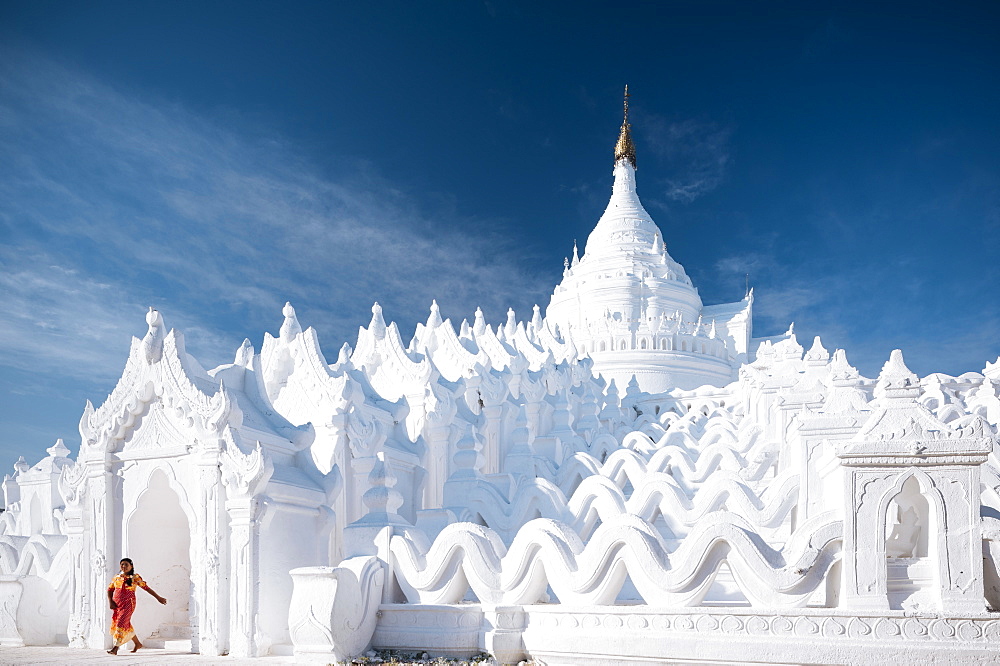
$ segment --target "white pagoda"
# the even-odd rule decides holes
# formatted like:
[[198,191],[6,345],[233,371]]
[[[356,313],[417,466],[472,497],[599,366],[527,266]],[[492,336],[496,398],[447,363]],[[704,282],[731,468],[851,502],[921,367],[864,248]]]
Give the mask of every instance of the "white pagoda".
[[669,255],[661,232],[639,200],[636,188],[636,154],[628,120],[628,93],[626,87],[625,116],[615,148],[614,181],[610,203],[587,240],[582,258],[575,247],[572,261],[567,260],[561,284],[556,286],[546,312],[546,320],[571,336],[581,355],[590,355],[596,372],[624,387],[634,378],[642,391],[657,393],[674,388],[691,389],[704,385],[724,386],[734,380],[739,366],[748,360],[752,320],[752,293],[739,302],[705,307],[684,268]]
[[370,321],[332,363],[322,355],[316,330],[303,328],[287,303],[277,336],[265,333],[259,350],[246,340],[227,364],[206,370],[185,348],[183,335],[150,308],[145,336],[132,342],[120,381],[101,405],[83,410],[77,455],[60,440],[34,465],[21,458],[2,483],[4,510],[0,515],[0,650],[48,644],[94,649],[110,647],[106,585],[124,556],[170,603],[139,605],[132,621],[144,645],[243,658],[277,655],[324,663],[377,659],[380,650],[467,658],[485,651],[498,663],[586,664],[687,662],[794,663],[995,663],[1000,650],[1000,460],[994,450],[1000,419],[1000,361],[959,376],[913,374],[896,349],[876,379],[861,376],[841,349],[830,353],[816,337],[807,350],[793,334],[751,341],[751,294],[739,303],[706,307],[635,194],[635,153],[626,116],[616,150],[614,190],[608,208],[553,295],[546,314],[489,326],[481,310],[456,326],[434,304],[408,343],[375,303]]

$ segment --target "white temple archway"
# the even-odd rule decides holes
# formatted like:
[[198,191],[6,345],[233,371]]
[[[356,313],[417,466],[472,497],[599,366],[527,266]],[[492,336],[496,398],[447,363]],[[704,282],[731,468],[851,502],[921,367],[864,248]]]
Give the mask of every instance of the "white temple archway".
[[127,519],[124,544],[126,556],[134,560],[136,571],[151,587],[168,600],[167,606],[161,606],[144,592],[137,592],[140,597],[133,620],[133,625],[141,641],[191,639],[191,529],[177,493],[170,487],[166,474],[160,469],[150,475],[147,487],[140,496],[135,510]]

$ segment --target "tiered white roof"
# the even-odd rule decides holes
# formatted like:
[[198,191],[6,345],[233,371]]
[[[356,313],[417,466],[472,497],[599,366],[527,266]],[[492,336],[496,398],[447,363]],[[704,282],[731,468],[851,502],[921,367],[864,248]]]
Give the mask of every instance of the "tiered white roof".
[[736,368],[748,358],[752,297],[750,293],[743,301],[706,308],[683,267],[668,254],[661,232],[637,196],[635,154],[628,121],[627,92],[624,120],[616,147],[613,190],[608,206],[587,240],[583,257],[578,259],[576,247],[571,264],[568,260],[562,281],[555,289],[546,313],[548,322],[570,332],[581,354],[588,353],[595,359],[595,371],[617,380],[622,386],[634,376],[644,391],[660,392],[674,387],[688,389],[705,384],[724,385],[735,379]]

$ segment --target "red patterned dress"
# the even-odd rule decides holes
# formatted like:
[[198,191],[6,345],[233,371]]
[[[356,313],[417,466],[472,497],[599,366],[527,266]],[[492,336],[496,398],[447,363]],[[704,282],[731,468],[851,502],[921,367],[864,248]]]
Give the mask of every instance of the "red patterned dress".
[[[113,611],[112,622],[110,632],[116,646],[123,645],[134,638],[135,632],[131,624],[131,618],[136,606],[136,597],[135,593],[136,587],[146,588],[147,584],[136,574],[127,575],[119,572],[114,578],[109,586],[109,591],[113,590],[113,599],[117,608]],[[128,578],[131,578],[131,585],[126,584]]]

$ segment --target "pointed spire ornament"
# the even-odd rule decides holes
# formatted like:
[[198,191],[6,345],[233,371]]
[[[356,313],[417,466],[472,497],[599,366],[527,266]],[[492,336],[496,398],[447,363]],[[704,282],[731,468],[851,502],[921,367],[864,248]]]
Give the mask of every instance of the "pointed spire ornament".
[[295,311],[290,302],[286,302],[282,310],[284,320],[279,332],[279,337],[287,342],[292,341],[302,330],[300,325],[297,319]]
[[340,349],[338,354],[337,365],[339,366],[343,366],[349,362],[351,354],[353,353],[350,344],[345,342]]
[[536,303],[533,307],[533,314],[532,318],[531,323],[535,332],[539,331],[542,327],[542,318],[540,314],[540,308]]
[[385,337],[386,329],[386,325],[383,316],[382,309],[378,302],[375,302],[372,308],[373,315],[368,330],[374,337],[374,338],[379,340]]
[[473,332],[476,336],[480,336],[485,332],[486,326],[484,315],[480,307],[477,307],[474,318],[473,328]]
[[238,365],[248,369],[251,365],[254,354],[254,350],[251,342],[245,338],[242,344],[236,351],[234,359],[234,365]]
[[890,358],[883,367],[874,390],[875,398],[905,399],[910,400],[916,399],[921,393],[919,377],[909,369],[905,364],[901,350],[897,349],[891,352]]
[[578,253],[578,248],[576,240],[574,240],[572,265],[573,267],[577,266],[580,261]]
[[66,447],[62,438],[58,438],[53,446],[47,449],[46,451],[51,457],[58,458],[66,457],[70,454],[70,450]]
[[837,349],[834,353],[830,366],[831,379],[835,385],[846,383],[854,384],[861,376],[856,369],[850,365],[846,356],[846,352],[842,349]]
[[621,407],[632,418],[638,417],[642,411],[636,405],[642,393],[635,375],[633,374],[627,385],[624,398],[621,402]]
[[628,101],[630,96],[626,84],[624,95],[624,117],[618,140],[615,147],[615,162],[617,163],[623,159],[627,160],[632,166],[636,170],[636,156],[635,147],[630,134],[630,125],[628,121]]
[[165,331],[162,316],[157,310],[150,306],[145,318],[148,325],[148,330],[141,342],[141,346],[146,362],[151,365],[159,361],[162,355],[163,342]]
[[450,478],[454,479],[461,478],[477,478],[482,476],[480,471],[486,460],[481,452],[484,442],[476,427],[472,426],[470,430],[455,443],[456,452],[453,457],[455,471]]
[[512,308],[508,308],[507,319],[505,327],[505,333],[508,340],[512,340],[516,332],[516,325],[517,325],[515,312]]
[[619,394],[616,381],[613,377],[607,387],[605,398],[606,405],[613,405],[616,407],[620,405]]
[[812,347],[806,352],[805,359],[808,362],[824,364],[829,360],[830,356],[828,351],[822,344],[820,336],[815,336]]
[[512,443],[507,460],[506,469],[529,476],[533,476],[534,466],[532,459],[532,450],[529,443],[532,438],[531,428],[527,414],[527,407],[523,403],[517,409],[514,425],[510,438]]
[[432,329],[436,328],[443,323],[440,312],[440,309],[435,298],[431,304],[429,316],[426,325],[427,328]]
[[366,518],[370,520],[391,520],[400,518],[396,512],[402,505],[404,500],[401,494],[393,488],[397,482],[397,478],[386,463],[384,452],[377,452],[376,461],[371,470],[368,477],[370,487],[362,496],[362,500],[368,510]]

